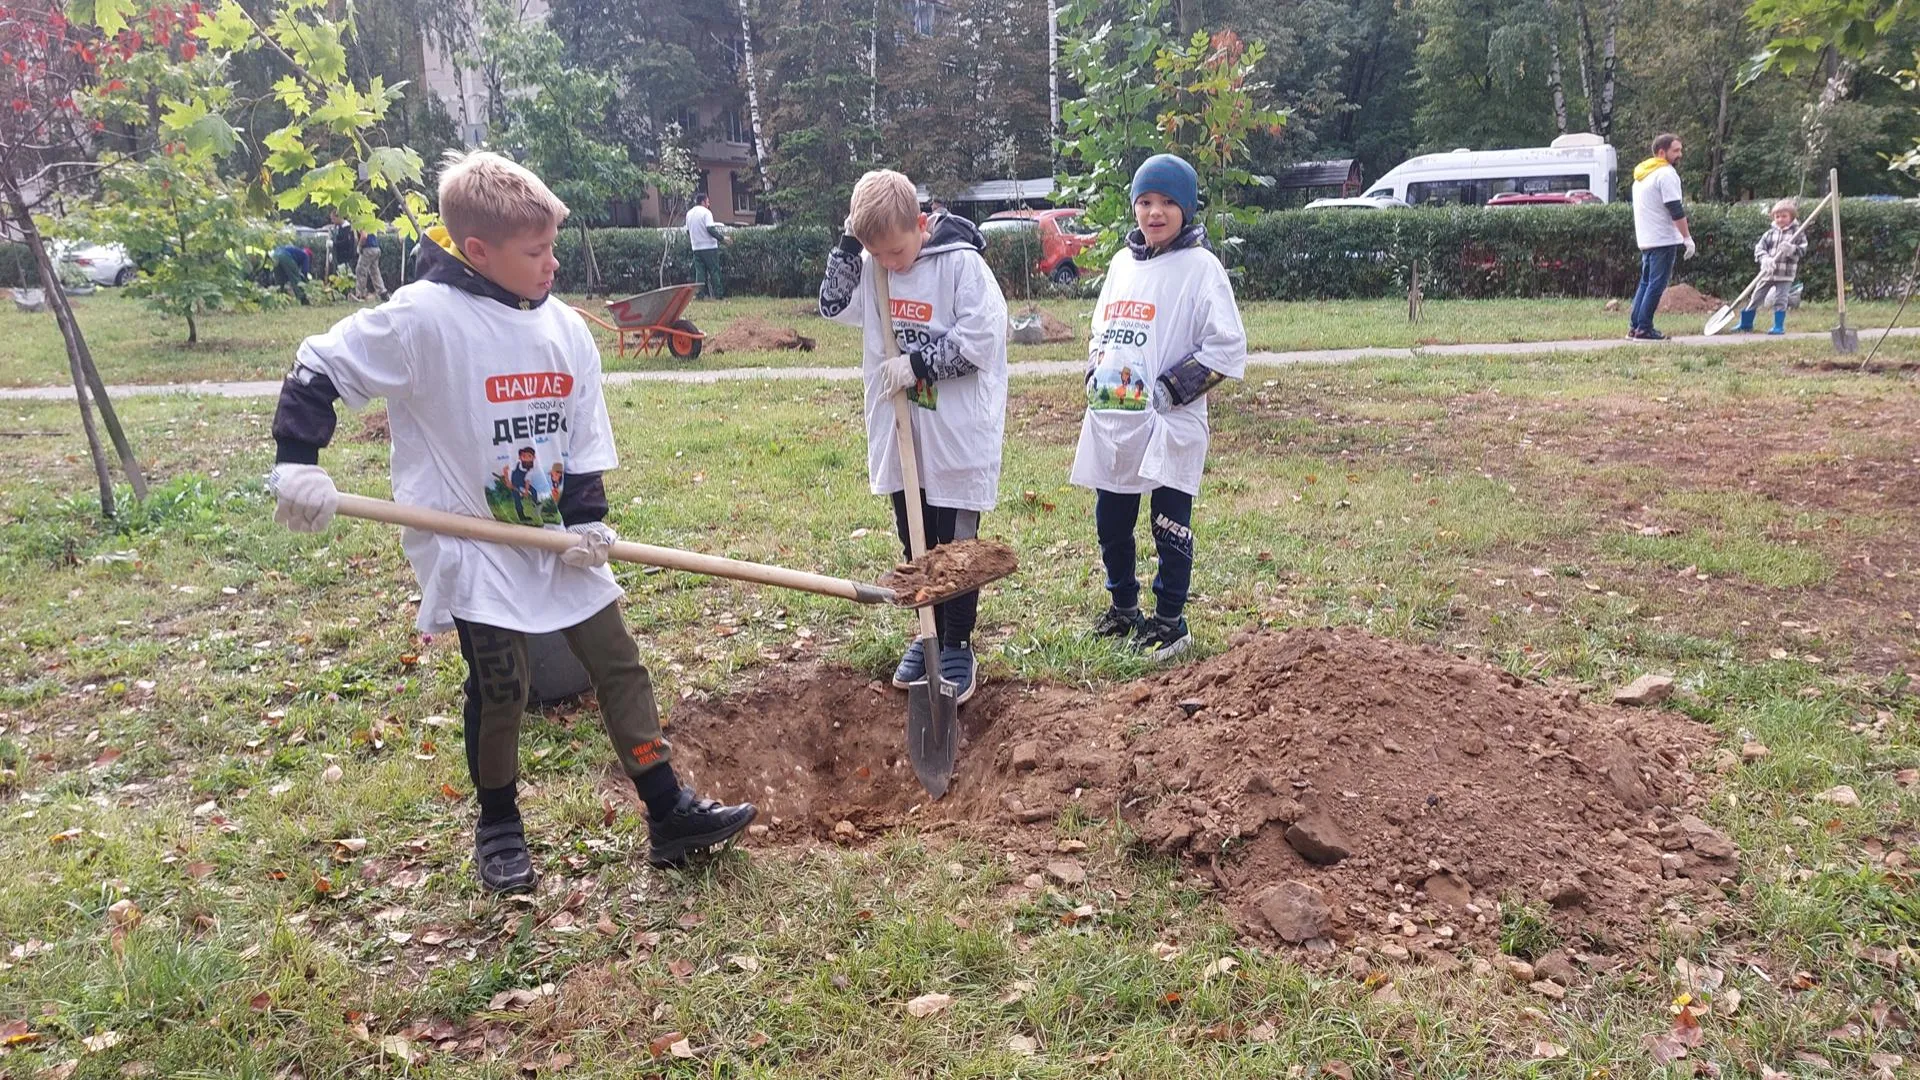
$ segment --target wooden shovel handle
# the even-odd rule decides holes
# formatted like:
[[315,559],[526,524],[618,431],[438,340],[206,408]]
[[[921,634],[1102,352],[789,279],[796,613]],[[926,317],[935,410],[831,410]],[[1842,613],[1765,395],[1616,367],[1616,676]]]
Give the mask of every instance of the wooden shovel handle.
[[[808,592],[869,604],[892,604],[895,594],[879,586],[774,566],[627,541],[615,541],[609,551],[609,559]],[[570,532],[539,528],[404,505],[381,499],[341,494],[338,514],[475,540],[559,552],[574,546],[578,538]]]
[[[911,558],[917,561],[925,556],[927,548],[920,481],[912,422],[912,406],[904,390],[892,395],[896,437],[905,500]],[[874,258],[870,263],[876,300],[887,351],[897,347],[887,270]],[[918,608],[921,638],[936,637],[935,619],[931,605]]]

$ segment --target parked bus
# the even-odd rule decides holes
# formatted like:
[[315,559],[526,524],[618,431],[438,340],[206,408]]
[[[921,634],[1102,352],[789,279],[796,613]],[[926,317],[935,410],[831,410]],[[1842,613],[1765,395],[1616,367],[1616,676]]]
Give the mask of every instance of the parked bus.
[[1582,133],[1557,137],[1549,147],[1488,151],[1464,149],[1415,157],[1391,169],[1368,189],[1365,198],[1396,198],[1414,206],[1455,204],[1485,206],[1494,196],[1511,191],[1526,194],[1590,192],[1602,202],[1615,198],[1616,151],[1597,135]]

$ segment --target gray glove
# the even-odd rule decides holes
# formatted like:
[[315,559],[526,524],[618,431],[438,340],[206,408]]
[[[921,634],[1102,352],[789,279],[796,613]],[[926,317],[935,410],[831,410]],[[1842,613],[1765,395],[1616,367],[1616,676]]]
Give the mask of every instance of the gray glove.
[[560,553],[561,562],[571,567],[585,569],[601,567],[607,565],[611,546],[618,538],[616,531],[610,526],[600,521],[591,521],[568,526],[568,531],[577,537],[575,545]]

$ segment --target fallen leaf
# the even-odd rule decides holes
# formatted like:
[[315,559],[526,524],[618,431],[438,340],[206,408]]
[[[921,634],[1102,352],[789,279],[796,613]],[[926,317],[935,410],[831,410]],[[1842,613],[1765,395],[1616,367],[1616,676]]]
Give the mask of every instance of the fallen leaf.
[[83,1044],[88,1051],[94,1053],[102,1052],[116,1046],[122,1041],[122,1037],[117,1031],[107,1030],[93,1036],[87,1037],[82,1040]]
[[463,795],[449,783],[443,782],[440,792],[441,796],[449,801],[456,802],[463,801]]
[[668,965],[668,972],[677,979],[683,980],[691,977],[695,970],[695,966],[691,961],[681,958],[671,961]]
[[1657,1065],[1664,1066],[1687,1055],[1690,1048],[1684,1040],[1673,1032],[1662,1034],[1649,1034],[1643,1038],[1642,1044]]
[[1861,805],[1860,799],[1854,789],[1849,785],[1842,784],[1832,787],[1813,796],[1814,800],[1830,803],[1837,806],[1848,807],[1857,807]]
[[1150,947],[1150,951],[1159,959],[1165,962],[1171,962],[1179,956],[1182,950],[1178,947],[1166,942],[1156,942]]
[[380,1049],[383,1055],[397,1059],[406,1064],[411,1065],[415,1062],[418,1054],[411,1042],[403,1036],[391,1035],[383,1038],[380,1043]]
[[191,878],[197,880],[204,878],[214,872],[216,868],[211,862],[198,861],[186,864],[183,871]]
[[346,857],[364,852],[368,844],[366,838],[353,837],[334,840],[336,858],[345,861]]
[[1211,978],[1217,975],[1225,975],[1231,973],[1240,963],[1231,956],[1223,956],[1210,963],[1203,968],[1202,975],[1203,979]]
[[703,924],[705,920],[703,916],[695,912],[686,912],[677,921],[677,925],[684,930],[692,930]]
[[1794,1059],[1802,1063],[1812,1065],[1821,1069],[1831,1070],[1833,1066],[1829,1060],[1819,1054],[1806,1051],[1797,1051],[1794,1055]]
[[1894,779],[1897,785],[1903,787],[1913,787],[1920,784],[1920,768],[1908,768],[1896,771]]
[[343,771],[338,764],[330,764],[321,774],[321,779],[324,783],[331,784],[338,783],[343,777]]
[[253,1011],[260,1012],[266,1011],[272,1006],[272,997],[266,992],[262,992],[252,997],[249,1001],[249,1006]]
[[1251,1041],[1262,1043],[1274,1041],[1277,1037],[1277,1026],[1269,1021],[1263,1021],[1247,1031],[1248,1037]]
[[1083,1064],[1091,1066],[1095,1066],[1104,1064],[1112,1060],[1115,1055],[1110,1051],[1089,1055],[1083,1059]]
[[745,1044],[748,1049],[756,1050],[762,1048],[771,1041],[770,1036],[760,1031],[755,1031],[750,1035]]
[[109,766],[120,758],[123,752],[113,748],[105,748],[92,764],[91,768],[103,768]]
[[1724,971],[1718,968],[1702,964],[1695,964],[1681,957],[1674,962],[1674,971],[1681,984],[1691,991],[1710,993],[1717,990],[1724,981]]
[[998,1004],[1009,1005],[1018,1003],[1029,993],[1033,992],[1036,988],[1036,983],[1026,980],[1016,980],[1010,987],[998,1000]]
[[1742,1001],[1742,994],[1737,988],[1728,988],[1714,998],[1714,1003],[1716,1008],[1722,1015],[1731,1016],[1737,1013]]
[[730,956],[727,962],[732,966],[748,974],[757,973],[760,969],[760,963],[758,959],[752,956],[743,954]]
[[683,1059],[693,1059],[696,1055],[688,1039],[683,1038],[670,1045],[669,1052],[673,1057]]
[[112,927],[130,930],[140,923],[142,916],[141,910],[132,900],[123,898],[110,906],[107,910],[109,922]]
[[656,1058],[668,1053],[671,1047],[677,1043],[682,1042],[684,1037],[680,1031],[672,1031],[655,1038],[649,1041],[649,1053]]
[[915,998],[908,1002],[906,1008],[910,1015],[919,1018],[925,1018],[947,1009],[953,1003],[953,998],[949,995],[941,993],[930,993]]
[[1009,1037],[1006,1044],[1008,1050],[1018,1055],[1030,1057],[1038,1054],[1039,1044],[1036,1038],[1024,1035],[1014,1035]]
[[41,1040],[41,1035],[31,1031],[27,1020],[13,1020],[0,1025],[0,1046],[26,1045]]
[[1353,1080],[1353,1072],[1352,1067],[1343,1061],[1333,1060],[1323,1062],[1320,1067],[1323,1074],[1336,1077],[1340,1080]]
[[1564,1057],[1570,1052],[1568,1047],[1547,1040],[1540,1040],[1535,1043],[1533,1050],[1533,1057],[1537,1059],[1552,1060]]

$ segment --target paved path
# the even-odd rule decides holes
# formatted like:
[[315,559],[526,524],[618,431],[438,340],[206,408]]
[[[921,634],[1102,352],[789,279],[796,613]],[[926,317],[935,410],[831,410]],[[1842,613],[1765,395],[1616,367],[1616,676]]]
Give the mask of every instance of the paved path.
[[[1517,356],[1643,348],[1654,349],[1667,347],[1659,343],[1628,340],[1624,338],[1536,342],[1428,345],[1406,348],[1373,347],[1348,349],[1249,353],[1248,365],[1272,367],[1345,364],[1368,359],[1412,359],[1469,356]],[[780,367],[608,373],[605,380],[611,386],[646,382],[705,384],[741,380],[851,381],[860,377],[857,366],[833,367]],[[232,398],[277,397],[280,381],[253,381],[123,385],[108,388],[114,397],[184,394]],[[1783,341],[1828,342],[1827,331],[1771,335],[1676,336],[1673,343],[1688,346],[1733,347]],[[1079,361],[1025,361],[1009,364],[1010,374],[1017,377],[1076,375],[1085,369]],[[69,385],[0,389],[0,400],[71,400],[74,392]],[[1869,349],[1881,330],[1861,330],[1862,349]],[[1920,328],[1893,329],[1894,337],[1920,337]]]

